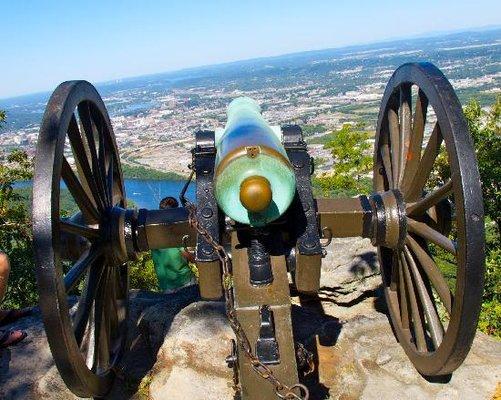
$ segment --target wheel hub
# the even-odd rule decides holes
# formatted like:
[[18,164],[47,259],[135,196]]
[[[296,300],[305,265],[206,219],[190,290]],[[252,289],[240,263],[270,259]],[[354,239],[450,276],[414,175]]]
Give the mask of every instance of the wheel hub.
[[372,209],[372,230],[371,241],[374,246],[383,246],[394,249],[402,248],[404,243],[407,232],[407,223],[406,218],[405,205],[402,194],[399,190],[396,189],[383,192],[374,193],[368,198]]
[[109,244],[110,255],[113,257],[117,264],[122,264],[135,258],[136,254],[133,243],[133,224],[135,220],[135,210],[126,209],[116,206],[114,206],[107,211],[106,214],[107,215],[105,224],[102,224],[106,227],[105,236],[105,242]]

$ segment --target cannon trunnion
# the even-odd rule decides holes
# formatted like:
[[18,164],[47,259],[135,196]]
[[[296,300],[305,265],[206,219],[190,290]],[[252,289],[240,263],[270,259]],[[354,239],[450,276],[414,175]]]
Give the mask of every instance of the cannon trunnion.
[[[308,398],[308,389],[299,382],[314,367],[311,353],[294,341],[291,318],[290,284],[297,292],[313,296],[319,291],[324,242],[334,237],[368,237],[377,249],[388,312],[396,336],[412,363],[424,375],[435,376],[451,373],[464,361],[475,333],[482,296],[484,239],[481,189],[473,145],[459,102],[450,84],[437,68],[428,63],[405,64],[396,70],[385,89],[376,129],[372,193],[353,198],[314,199],[311,184],[312,162],[299,126],[271,127],[261,118],[259,107],[249,99],[240,99],[230,107],[229,120],[224,131],[198,131],[193,151],[192,176],[196,175],[196,207],[181,194],[182,207],[164,210],[127,209],[120,159],[109,117],[97,90],[84,80],[61,83],[50,98],[41,127],[35,165],[33,217],[34,242],[41,310],[51,351],[65,384],[79,397],[103,397],[110,389],[126,345],[126,330],[128,310],[128,262],[142,251],[171,247],[194,247],[201,297],[208,299],[225,298],[229,322],[236,336],[227,363],[235,371],[234,386],[243,399]],[[72,196],[79,211],[72,215],[61,215],[61,181]],[[75,304],[67,295],[80,292]]]

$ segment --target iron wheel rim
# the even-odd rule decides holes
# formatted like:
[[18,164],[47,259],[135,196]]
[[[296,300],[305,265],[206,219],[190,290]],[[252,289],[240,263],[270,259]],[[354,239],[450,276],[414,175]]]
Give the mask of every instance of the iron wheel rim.
[[[399,179],[394,179],[393,159],[399,157],[407,151],[405,147],[413,147],[410,139],[402,146],[403,140],[399,141],[399,156],[394,158],[390,147],[390,161],[382,155],[385,151],[385,140],[391,142],[390,124],[389,117],[398,96],[397,114],[400,140],[402,135],[400,128],[405,125],[401,116],[410,111],[409,137],[415,136],[414,127],[418,110],[412,116],[412,102],[411,85],[419,87],[416,104],[424,98],[436,114],[439,133],[444,141],[451,173],[449,192],[454,196],[456,211],[457,242],[456,253],[457,270],[455,291],[451,304],[448,325],[444,329],[442,341],[432,349],[426,341],[426,351],[418,348],[414,323],[411,316],[411,327],[415,332],[403,328],[399,295],[391,283],[391,265],[394,252],[384,247],[378,247],[385,296],[392,324],[398,340],[418,371],[425,375],[433,376],[451,373],[462,363],[471,346],[475,333],[482,300],[484,265],[484,236],[482,191],[474,149],[461,106],[450,83],[436,67],[429,63],[410,63],[402,66],[395,71],[386,88],[377,124],[374,159],[374,191],[390,190],[391,182],[403,182],[409,161],[407,155],[400,165],[404,171],[397,174]],[[407,233],[406,244],[407,249],[397,251],[399,269],[404,262],[411,269],[407,252],[411,246],[410,257],[416,261],[416,233],[412,231]],[[398,187],[404,194],[416,192],[408,178],[404,188]],[[425,197],[421,191],[416,199],[408,198],[407,208]],[[414,297],[418,297],[415,275],[410,274],[414,289]],[[424,315],[422,326],[428,331],[431,325]],[[428,246],[418,241],[417,245],[427,250]],[[423,264],[417,264],[422,267],[416,271],[423,276]],[[404,282],[399,281],[396,286],[406,286],[405,275]],[[411,223],[421,230],[425,227]],[[404,261],[399,257],[404,252]],[[432,299],[436,310],[436,299]],[[422,259],[427,257],[420,252]],[[426,280],[431,281],[426,273]]]
[[[125,193],[120,163],[115,139],[108,114],[101,98],[93,86],[85,81],[70,81],[60,84],[50,98],[44,116],[37,145],[33,186],[33,227],[36,271],[41,310],[49,345],[57,367],[63,379],[72,392],[81,397],[102,396],[110,389],[114,376],[114,370],[125,348],[128,305],[128,266],[114,262],[103,240],[103,231],[107,228],[104,216],[114,204],[125,208]],[[64,276],[61,253],[61,231],[81,237],[86,236],[87,248],[79,259]],[[65,182],[82,215],[82,226],[60,218],[60,181]],[[84,279],[82,292],[72,319],[67,297],[70,290],[80,283]],[[69,163],[64,153],[67,137],[76,163],[82,163],[77,173],[71,173]],[[92,197],[93,204],[88,207],[82,207],[84,196]],[[82,347],[87,343],[86,358],[93,347],[92,360],[85,360]],[[116,315],[113,319],[115,331],[111,330],[112,300]],[[92,185],[94,189],[99,185],[99,193],[90,193]],[[105,183],[100,171],[108,171]],[[79,202],[74,195],[75,190],[80,193]],[[94,158],[90,155],[92,146],[95,151]],[[85,155],[77,150],[82,148],[86,150]],[[100,332],[96,341],[96,331]],[[84,158],[88,164],[85,169]]]

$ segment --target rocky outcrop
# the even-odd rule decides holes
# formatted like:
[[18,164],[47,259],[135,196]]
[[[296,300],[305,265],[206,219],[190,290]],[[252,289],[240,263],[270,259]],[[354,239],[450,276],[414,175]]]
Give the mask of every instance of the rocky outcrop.
[[397,399],[458,399],[481,400],[493,398],[496,386],[501,380],[501,343],[478,332],[471,351],[462,366],[451,376],[435,382],[426,379],[415,370],[393,335],[386,316],[380,313],[374,313],[356,318],[344,323],[335,346],[324,346],[318,342],[319,367],[320,382],[329,388],[329,399],[360,399],[373,400]]
[[225,315],[224,303],[219,302],[197,302],[187,307],[175,318],[167,335],[158,353],[157,361],[152,372],[152,379],[149,388],[150,398],[154,400],[171,399],[169,400],[196,399],[203,393],[204,399],[232,399],[233,393],[230,384],[232,377],[230,371],[226,366],[225,359],[230,351],[230,340],[233,336]]
[[329,293],[332,300],[337,304],[348,306],[356,301],[365,295],[370,294],[379,287],[381,281],[375,248],[371,244],[369,239],[339,238],[335,238],[327,248],[327,254],[322,263],[321,288],[323,293]]
[[[296,339],[306,344],[307,348],[314,353],[318,368],[317,373],[306,381],[310,389],[312,399],[362,399],[371,400],[416,399],[460,399],[483,400],[493,398],[496,386],[501,380],[501,343],[485,335],[478,333],[471,351],[463,365],[450,377],[438,382],[427,380],[416,371],[394,337],[386,315],[377,311],[342,322],[331,316],[325,315],[321,316],[309,308],[293,306],[294,331]],[[198,302],[188,306],[177,315],[159,352],[157,361],[153,369],[149,389],[149,397],[153,399],[187,399],[193,400],[214,399],[231,399],[233,393],[230,387],[231,375],[223,360],[230,351],[229,340],[232,336],[226,321],[222,304]]]
[[[449,378],[438,382],[431,382],[417,373],[394,337],[386,315],[386,308],[379,289],[380,277],[374,249],[367,240],[335,239],[329,247],[327,256],[324,260],[319,298],[293,297],[292,318],[295,339],[303,343],[314,354],[317,366],[316,372],[304,381],[310,388],[310,399],[441,399],[492,399],[501,378],[501,343],[478,332],[470,353],[463,365]],[[201,302],[196,287],[190,287],[169,295],[147,292],[132,292],[129,325],[130,349],[122,361],[120,375],[107,399],[170,399],[211,400],[232,399],[231,374],[224,361],[230,349],[229,341],[233,336],[226,319],[223,302]],[[18,322],[15,326],[28,332],[28,338],[18,345],[0,352],[0,399],[77,399],[66,388],[53,364],[37,309],[33,315]]]
[[[4,349],[0,349],[0,399],[29,399],[32,394],[37,382],[48,372],[53,364],[52,357],[46,342],[45,334],[43,326],[39,317],[39,310],[35,307],[32,316],[23,318],[15,324],[15,328],[25,330],[28,334],[27,338],[17,345]],[[11,326],[2,327],[2,329],[13,328],[12,324]]]

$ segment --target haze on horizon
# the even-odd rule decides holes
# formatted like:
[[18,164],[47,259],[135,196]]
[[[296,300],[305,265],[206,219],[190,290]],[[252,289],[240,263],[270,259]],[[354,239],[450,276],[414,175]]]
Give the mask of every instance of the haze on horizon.
[[2,5],[2,23],[0,27],[2,61],[0,65],[0,99],[53,89],[59,82],[70,79],[82,79],[98,82],[246,59],[403,38],[434,32],[456,31],[501,24],[501,2],[491,0],[479,0],[474,5],[465,0],[447,0],[439,3],[429,0],[414,2],[383,0],[358,6],[354,1],[290,1],[262,0],[246,3],[221,0],[211,2],[188,0],[174,4],[157,0],[137,2],[131,0],[111,2],[60,3],[55,0],[14,2]]

